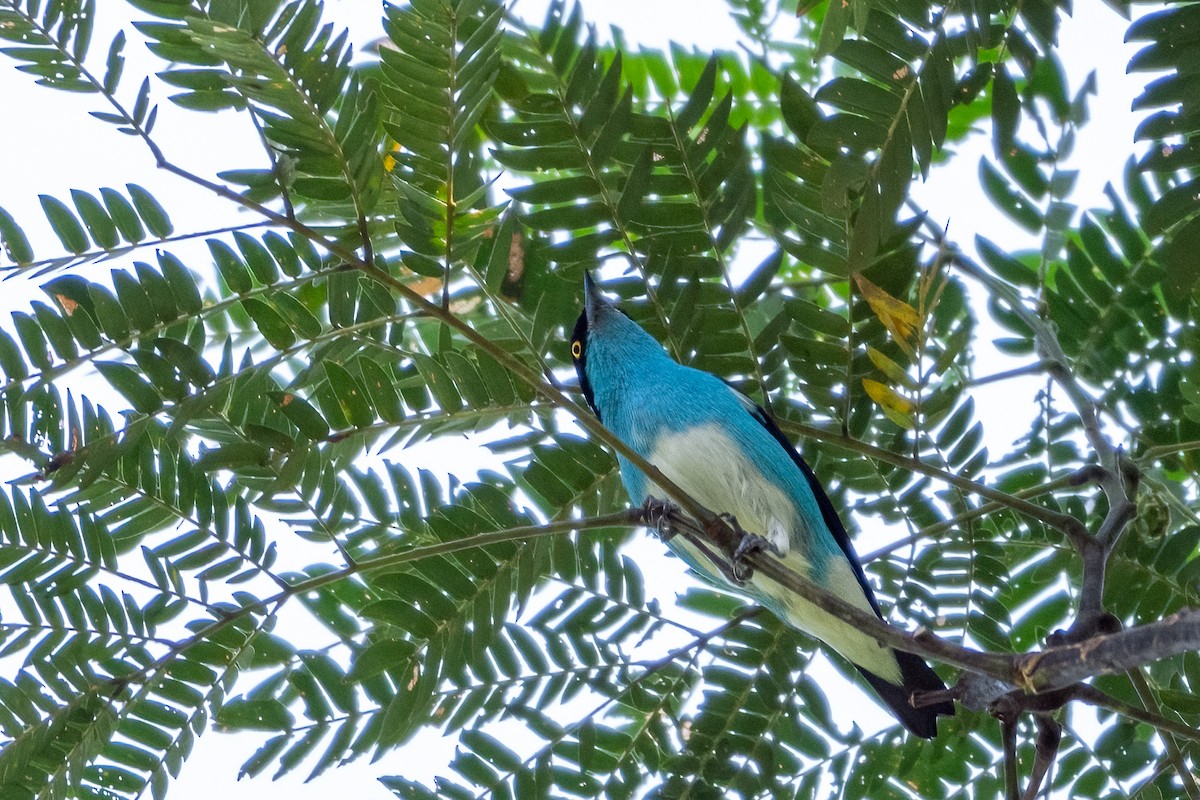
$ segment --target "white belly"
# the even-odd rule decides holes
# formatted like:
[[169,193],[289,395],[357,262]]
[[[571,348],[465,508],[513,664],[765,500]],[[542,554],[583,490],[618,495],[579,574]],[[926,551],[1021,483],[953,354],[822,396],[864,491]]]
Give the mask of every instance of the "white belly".
[[[764,536],[786,556],[791,550],[791,530],[801,523],[793,504],[781,489],[766,480],[759,469],[727,434],[714,425],[705,425],[683,433],[665,434],[658,439],[649,460],[684,491],[711,511],[733,515],[744,530]],[[651,492],[663,496],[656,486]]]
[[[822,531],[805,532],[796,506],[779,487],[768,481],[757,467],[725,432],[711,424],[680,433],[661,435],[648,460],[698,502],[716,513],[732,513],[744,530],[764,536],[779,549],[785,564],[798,574],[816,582],[862,610],[874,613],[849,562],[840,555],[826,560],[821,576],[812,575],[812,564],[800,548],[793,546],[795,537],[832,534]],[[744,592],[761,600],[769,598],[786,611],[786,622],[828,644],[851,661],[896,684],[901,683],[900,671],[892,651],[857,629],[809,603],[772,580],[754,574]],[[707,564],[707,559],[682,536],[670,541],[671,546],[688,550],[698,563]],[[726,583],[716,568],[706,570],[716,583]],[[660,498],[666,495],[654,485],[649,491]]]

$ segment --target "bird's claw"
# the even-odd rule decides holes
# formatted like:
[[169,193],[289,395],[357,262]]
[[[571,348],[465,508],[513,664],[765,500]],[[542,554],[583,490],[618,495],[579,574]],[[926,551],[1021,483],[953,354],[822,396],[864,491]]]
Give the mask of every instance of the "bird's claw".
[[740,525],[735,517],[728,513],[721,513],[710,524],[709,534],[710,538],[718,540],[722,538],[715,533],[712,526],[725,526],[737,536],[737,543],[731,552],[726,550],[729,560],[727,565],[721,569],[729,579],[740,584],[744,583],[752,577],[754,569],[747,559],[753,554],[760,552],[772,552],[777,555],[782,556],[777,547],[768,539],[760,535],[747,532]]
[[673,527],[671,517],[680,511],[678,506],[669,501],[650,496],[645,499],[642,509],[643,518],[649,528],[653,528],[658,537],[664,542],[668,541],[678,533]]
[[741,538],[732,555],[732,567],[734,578],[740,582],[746,582],[753,574],[753,567],[748,563],[748,559],[752,554],[762,552],[771,552],[778,554],[778,548],[768,539],[758,534],[743,532]]

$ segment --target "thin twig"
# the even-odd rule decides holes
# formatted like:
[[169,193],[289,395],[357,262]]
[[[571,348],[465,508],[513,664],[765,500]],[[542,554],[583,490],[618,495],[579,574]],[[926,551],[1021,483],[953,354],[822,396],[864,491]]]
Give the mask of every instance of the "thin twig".
[[1034,363],[970,380],[965,385],[969,388],[976,388],[991,383],[1008,380],[1019,377],[1042,374],[1046,371],[1048,366],[1047,362],[1040,360]]
[[1191,441],[1161,445],[1148,448],[1138,456],[1136,460],[1147,464],[1168,456],[1200,449],[1200,440],[1196,441]]
[[1090,538],[1087,528],[1073,516],[1037,505],[1015,495],[1001,491],[902,454],[876,447],[843,434],[787,420],[779,420],[779,426],[786,432],[810,438],[883,461],[910,471],[938,479],[968,493],[979,495],[1039,521],[1065,534],[1067,538],[1077,545]]
[[1126,702],[1110,695],[1090,684],[1080,684],[1074,687],[1072,699],[1080,701],[1088,705],[1109,710],[1134,720],[1148,724],[1161,731],[1185,738],[1191,741],[1200,741],[1200,730],[1193,729],[1185,724],[1138,706]]
[[[255,222],[224,226],[206,230],[175,234],[160,238],[150,238],[117,246],[107,250],[94,250],[81,253],[55,257],[21,264],[0,266],[0,273],[6,279],[35,270],[42,269],[46,271],[79,267],[90,263],[94,263],[125,255],[136,250],[199,238],[250,230],[271,226],[271,222],[257,221]],[[37,278],[46,272],[40,272]]]
[[134,673],[123,675],[119,679],[122,684],[138,681],[162,668],[193,646],[208,639],[226,627],[246,617],[266,612],[271,607],[278,608],[295,596],[305,594],[361,573],[398,567],[403,564],[436,556],[512,541],[526,542],[532,539],[574,531],[637,524],[641,518],[641,509],[631,509],[579,520],[570,520],[539,525],[517,527],[414,548],[369,559],[363,559],[346,567],[291,584],[285,589],[265,599],[260,599],[223,613],[220,618],[199,629],[192,635],[175,643],[164,655]]
[[[995,501],[990,501],[970,509],[945,520],[925,527],[908,536],[870,552],[860,556],[860,562],[867,563],[914,544],[921,540],[931,538],[956,528],[964,523],[979,517],[985,517],[1010,507],[1006,504]],[[1076,475],[1073,473],[1042,484],[1015,492],[1011,495],[1021,500],[1028,500],[1068,486],[1078,485]]]
[[[1200,790],[1173,731],[1155,725],[1163,742],[1167,756],[1178,776],[1190,800],[1200,800]],[[1129,670],[1128,676],[1143,706],[1148,713],[1158,716],[1164,720],[1168,720],[1161,713],[1157,699],[1141,669]],[[1193,731],[1193,735],[1200,735],[1200,731]]]

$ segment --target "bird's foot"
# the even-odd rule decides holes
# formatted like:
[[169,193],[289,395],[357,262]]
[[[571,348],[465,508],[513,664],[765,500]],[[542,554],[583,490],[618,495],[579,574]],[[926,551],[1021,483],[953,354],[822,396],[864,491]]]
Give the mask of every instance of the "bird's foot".
[[743,532],[742,537],[735,549],[732,558],[732,565],[735,578],[740,582],[748,581],[753,573],[753,568],[748,562],[748,558],[753,554],[761,552],[769,552],[780,556],[778,548],[767,538],[753,533]]
[[[729,542],[728,535],[731,531],[737,542],[732,551],[726,550],[729,555],[729,565],[725,575],[737,583],[745,583],[753,574],[753,567],[748,563],[748,559],[752,554],[760,552],[771,552],[778,556],[782,555],[774,544],[765,537],[745,531],[734,516],[724,512],[710,523],[708,533],[711,540]],[[727,529],[724,531],[713,531],[714,527]]]
[[658,537],[665,542],[675,536],[677,532],[672,525],[672,516],[680,511],[679,507],[672,502],[651,496],[645,499],[642,509],[642,514],[647,526],[653,529]]

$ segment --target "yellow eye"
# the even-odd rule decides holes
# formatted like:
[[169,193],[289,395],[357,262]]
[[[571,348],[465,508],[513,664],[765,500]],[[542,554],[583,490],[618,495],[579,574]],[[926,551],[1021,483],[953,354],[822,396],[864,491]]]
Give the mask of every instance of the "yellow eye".
[[571,348],[571,352],[574,359],[579,359],[581,356],[581,345],[580,341],[576,340],[572,342]]

